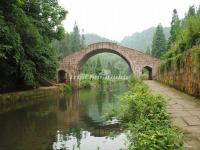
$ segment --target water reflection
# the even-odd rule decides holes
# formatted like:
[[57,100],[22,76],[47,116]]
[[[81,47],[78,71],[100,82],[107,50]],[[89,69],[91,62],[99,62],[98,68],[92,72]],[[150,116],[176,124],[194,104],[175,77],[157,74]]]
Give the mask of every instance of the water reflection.
[[58,132],[56,138],[57,136],[57,141],[53,143],[53,150],[59,150],[63,149],[70,150],[108,150],[124,150],[126,149],[126,145],[124,141],[126,138],[125,134],[121,133],[117,135],[114,137],[96,137],[92,136],[90,132],[86,131],[82,130],[84,131],[81,131],[81,139],[77,139],[77,137],[69,134],[68,133],[65,137],[63,133]]
[[[112,105],[116,105],[117,101],[117,96],[121,94],[127,90],[127,88],[124,84],[120,83],[121,84],[113,84],[112,88],[102,87],[100,91],[99,89],[83,90],[79,91],[70,96],[65,94],[53,97],[49,97],[49,100],[6,113],[0,115],[0,149],[6,150],[15,149],[28,149],[39,150],[52,149],[53,142],[56,142],[55,135],[58,130],[62,131],[63,139],[67,144],[69,150],[75,149],[88,150],[96,150],[97,148],[109,150],[115,150],[120,148],[124,141],[121,139],[125,136],[120,133],[120,128],[118,124],[106,124],[101,117],[101,115],[108,111]],[[116,138],[108,138],[111,132],[117,131]]]
[[72,124],[78,122],[80,119],[80,93],[78,92],[73,93],[75,94],[68,96],[70,95],[61,95],[58,101],[57,102],[57,106],[59,107],[55,107],[56,116],[58,120],[63,122],[64,123],[68,125],[68,124]]

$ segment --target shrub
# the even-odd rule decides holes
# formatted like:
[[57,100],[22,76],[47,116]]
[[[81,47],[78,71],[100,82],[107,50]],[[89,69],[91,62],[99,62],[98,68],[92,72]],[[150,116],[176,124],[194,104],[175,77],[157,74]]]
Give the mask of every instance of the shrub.
[[193,66],[195,66],[194,69],[195,72],[200,73],[200,46],[196,46],[191,49],[192,56],[194,60],[195,65]]
[[123,121],[124,124],[127,125],[129,131],[128,138],[130,143],[129,150],[145,150],[149,149],[156,150],[177,150],[183,148],[183,139],[181,134],[174,128],[171,125],[170,119],[165,109],[166,107],[166,102],[165,98],[160,95],[152,93],[148,86],[143,83],[138,79],[132,76],[132,80],[134,83],[132,89],[120,98],[120,104],[118,109],[114,110],[116,116]]
[[83,88],[91,88],[91,81],[88,79],[83,79],[81,80],[80,81],[80,87]]
[[141,77],[142,80],[148,80],[149,75],[147,74],[142,74]]
[[130,80],[133,85],[141,81],[140,80],[140,79],[133,75],[131,77],[130,75]]
[[69,92],[72,92],[73,91],[73,87],[72,86],[70,83],[66,83],[63,85],[65,90]]

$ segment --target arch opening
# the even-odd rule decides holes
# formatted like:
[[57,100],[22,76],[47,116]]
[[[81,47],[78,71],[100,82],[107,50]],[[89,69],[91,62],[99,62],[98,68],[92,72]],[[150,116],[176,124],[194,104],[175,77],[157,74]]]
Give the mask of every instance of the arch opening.
[[142,74],[146,79],[151,80],[153,79],[152,74],[152,68],[148,66],[144,66],[146,67],[143,67],[142,72]]
[[58,73],[58,83],[65,83],[66,81],[66,72],[63,70],[59,70]]
[[124,60],[129,67],[131,73],[133,73],[133,71],[131,67],[131,65],[128,59],[124,56],[115,50],[111,49],[96,49],[92,51],[85,55],[80,61],[78,65],[79,71],[82,71],[84,65],[88,60],[94,56],[101,54],[105,54],[104,53],[117,55],[119,57]]
[[[129,62],[120,55],[114,53],[108,52],[101,52],[103,53],[98,53],[93,55],[87,56],[87,60],[85,57],[81,64],[80,69],[80,73],[86,73],[98,75],[100,73],[106,76],[114,75],[115,76],[121,75],[125,75],[129,76],[132,72],[132,70]],[[98,64],[99,63],[101,64]]]

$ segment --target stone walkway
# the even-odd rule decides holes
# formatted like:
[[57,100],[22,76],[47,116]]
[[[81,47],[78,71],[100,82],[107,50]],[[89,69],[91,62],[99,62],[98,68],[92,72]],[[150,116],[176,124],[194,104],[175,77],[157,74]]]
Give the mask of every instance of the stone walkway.
[[147,83],[151,89],[167,97],[168,99],[168,103],[167,110],[169,114],[170,114],[172,118],[173,124],[183,132],[185,137],[185,146],[187,150],[200,150],[200,99],[195,99],[195,98],[177,90],[161,84],[155,81],[145,81],[146,85]]

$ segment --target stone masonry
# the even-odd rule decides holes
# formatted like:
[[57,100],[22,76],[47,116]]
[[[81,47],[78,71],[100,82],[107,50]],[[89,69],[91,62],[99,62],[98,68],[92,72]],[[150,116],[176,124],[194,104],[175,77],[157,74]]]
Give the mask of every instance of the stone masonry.
[[140,76],[142,73],[142,69],[145,67],[151,68],[152,76],[154,78],[161,62],[158,58],[154,58],[146,54],[136,50],[121,46],[115,43],[107,42],[100,42],[102,43],[98,43],[92,44],[85,48],[77,52],[75,52],[64,57],[60,62],[60,63],[58,71],[59,74],[59,71],[63,71],[65,74],[65,82],[69,82],[73,84],[75,87],[79,87],[79,83],[77,79],[77,76],[79,76],[81,70],[84,63],[91,57],[97,54],[105,52],[112,53],[116,54],[122,57],[127,63],[132,71],[136,76]]

